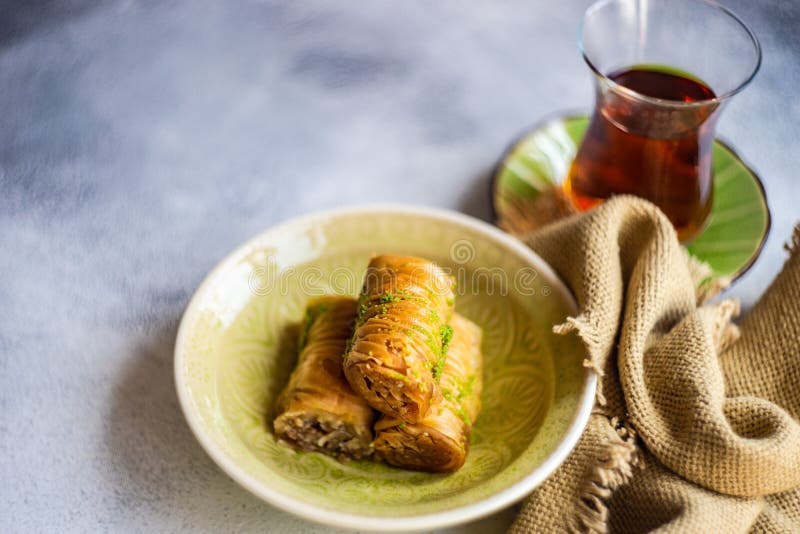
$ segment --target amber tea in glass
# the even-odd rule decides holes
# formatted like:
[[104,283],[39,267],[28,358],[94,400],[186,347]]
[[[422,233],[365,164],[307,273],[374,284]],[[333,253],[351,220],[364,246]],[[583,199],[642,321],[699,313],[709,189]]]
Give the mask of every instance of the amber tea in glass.
[[760,50],[755,36],[735,15],[712,1],[700,0],[603,0],[590,7],[585,16],[581,31],[581,46],[585,60],[594,73],[596,82],[596,104],[589,126],[565,182],[565,192],[579,210],[590,209],[614,194],[632,194],[648,199],[661,208],[674,225],[680,239],[685,242],[697,235],[707,222],[713,201],[712,156],[715,125],[724,103],[752,79],[760,63]]

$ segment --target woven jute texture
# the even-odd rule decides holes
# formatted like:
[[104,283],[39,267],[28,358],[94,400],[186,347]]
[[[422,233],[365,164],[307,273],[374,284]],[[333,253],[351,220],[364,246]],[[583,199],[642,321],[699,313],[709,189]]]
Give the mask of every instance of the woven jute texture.
[[669,221],[656,207],[638,198],[615,197],[592,211],[560,221],[522,238],[569,284],[579,304],[581,314],[554,328],[559,334],[580,336],[586,347],[586,364],[601,375],[596,407],[584,435],[566,463],[527,499],[510,532],[767,532],[800,532],[800,226],[790,239],[788,259],[782,271],[759,302],[736,327],[731,321],[739,312],[737,301],[706,302],[720,287],[708,281],[709,270],[691,258],[680,245]]

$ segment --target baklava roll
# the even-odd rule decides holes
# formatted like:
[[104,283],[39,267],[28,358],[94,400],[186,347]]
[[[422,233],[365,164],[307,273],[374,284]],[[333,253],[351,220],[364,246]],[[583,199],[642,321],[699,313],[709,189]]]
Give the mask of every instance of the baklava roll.
[[441,268],[428,260],[412,257],[393,255],[382,255],[373,258],[368,267],[359,301],[359,314],[351,344],[344,362],[345,374],[352,388],[375,409],[413,424],[427,414],[431,399],[438,395],[438,379],[444,364],[443,344],[447,343],[450,332],[447,323],[452,313],[454,302],[454,279]]
[[466,458],[472,426],[480,410],[480,396],[482,388],[482,375],[481,330],[476,324],[455,313],[450,322],[453,332],[440,382],[442,396],[432,403],[426,416],[416,424],[409,424],[398,418],[383,415],[375,425],[376,437],[374,442],[375,454],[390,464],[402,468],[436,472],[451,472],[461,468]]
[[342,460],[368,458],[372,453],[372,427],[376,414],[368,404],[352,390],[343,373],[342,360],[356,320],[358,305],[356,299],[331,296],[314,300],[307,307],[305,323],[300,333],[298,362],[290,377],[289,381],[277,400],[277,416],[274,422],[274,431],[279,441],[299,450],[322,452]]

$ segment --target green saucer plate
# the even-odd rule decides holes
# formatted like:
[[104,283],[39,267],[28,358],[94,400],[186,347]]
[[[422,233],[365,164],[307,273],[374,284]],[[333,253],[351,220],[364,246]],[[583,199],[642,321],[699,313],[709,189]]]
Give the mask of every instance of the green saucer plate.
[[[710,265],[717,277],[738,278],[751,266],[760,253],[770,229],[770,214],[763,185],[754,171],[742,160],[731,146],[717,139],[713,149],[713,174],[714,202],[709,221],[704,231],[686,246],[690,253]],[[493,203],[496,221],[502,222],[508,217],[513,217],[515,206],[518,219],[519,206],[529,206],[546,191],[564,180],[590,120],[584,114],[556,118],[538,125],[518,139],[501,158],[493,174]]]

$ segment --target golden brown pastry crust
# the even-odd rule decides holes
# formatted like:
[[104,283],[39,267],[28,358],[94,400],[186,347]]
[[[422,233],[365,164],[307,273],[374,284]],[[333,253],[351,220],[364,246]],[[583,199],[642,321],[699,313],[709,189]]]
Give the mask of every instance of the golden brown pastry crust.
[[343,459],[362,459],[372,455],[372,424],[376,415],[370,406],[352,390],[343,374],[342,360],[354,326],[358,306],[355,299],[343,297],[322,297],[311,302],[307,307],[306,320],[301,335],[298,363],[277,402],[278,415],[274,421],[275,436],[285,444],[301,450],[322,452]]
[[442,337],[446,332],[454,301],[454,280],[444,270],[428,260],[408,256],[382,255],[372,259],[368,267],[359,301],[359,315],[351,345],[344,362],[345,374],[353,389],[375,409],[413,424],[426,415],[431,401],[440,394],[435,376],[440,373],[444,362],[442,352]]
[[437,472],[452,472],[461,467],[466,459],[472,426],[480,410],[480,396],[482,388],[482,363],[481,344],[482,333],[478,325],[455,313],[451,320],[453,335],[447,353],[447,357],[440,380],[441,396],[432,402],[426,416],[415,424],[408,424],[398,418],[383,415],[375,425],[376,437],[374,444],[376,454],[389,464],[405,468]]

